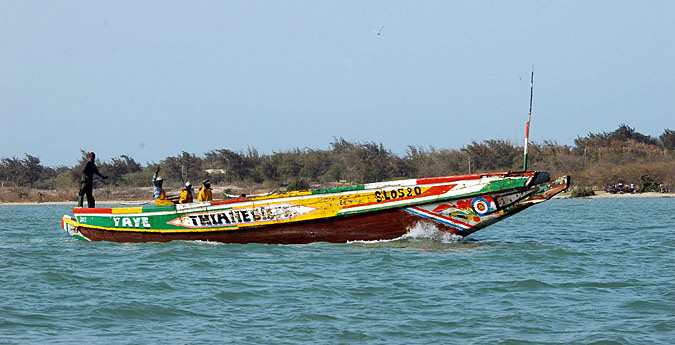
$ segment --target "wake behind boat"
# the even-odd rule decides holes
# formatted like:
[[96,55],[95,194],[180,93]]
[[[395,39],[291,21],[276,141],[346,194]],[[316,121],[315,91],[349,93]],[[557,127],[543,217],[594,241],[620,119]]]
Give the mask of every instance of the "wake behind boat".
[[75,238],[88,241],[141,242],[165,242],[175,240],[198,240],[231,243],[266,243],[285,244],[319,242],[343,242],[361,240],[387,240],[400,237],[419,222],[433,223],[440,230],[461,236],[465,236],[538,203],[542,202],[567,189],[570,180],[567,175],[550,182],[548,172],[524,171],[450,176],[380,182],[341,188],[312,190],[262,196],[176,205],[108,208],[74,208],[72,216],[64,215],[61,226]]

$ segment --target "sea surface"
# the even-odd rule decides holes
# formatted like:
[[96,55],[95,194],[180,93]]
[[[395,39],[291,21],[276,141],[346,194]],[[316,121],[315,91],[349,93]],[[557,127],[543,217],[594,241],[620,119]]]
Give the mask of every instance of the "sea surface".
[[60,228],[60,217],[70,212],[71,206],[0,206],[0,344],[490,344],[675,344],[675,198],[647,199],[556,199],[536,206],[461,240],[440,234],[431,226],[416,226],[404,238],[386,242],[360,242],[344,244],[273,245],[188,242],[129,244],[76,241]]

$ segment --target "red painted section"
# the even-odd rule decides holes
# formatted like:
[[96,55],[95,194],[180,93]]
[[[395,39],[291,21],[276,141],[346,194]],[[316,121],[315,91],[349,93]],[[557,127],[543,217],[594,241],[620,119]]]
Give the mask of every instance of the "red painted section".
[[529,138],[529,131],[530,125],[530,121],[528,121],[526,125],[526,136],[524,137]]
[[235,203],[246,201],[250,201],[249,200],[248,198],[232,198],[234,199],[222,200],[217,200],[211,201],[211,205],[219,205]]
[[453,182],[461,180],[470,180],[479,179],[483,174],[472,174],[470,175],[460,175],[441,177],[425,178],[417,179],[417,185],[444,183]]
[[453,206],[454,205],[446,204],[442,204],[432,210],[432,212],[437,213],[439,213],[449,208],[452,208]]
[[457,208],[462,209],[471,209],[471,201],[474,199],[464,199],[462,200],[457,200]]
[[81,214],[86,214],[95,213],[97,214],[112,213],[112,208],[74,208],[73,211],[74,214],[80,213]]
[[[441,177],[437,177],[425,178],[417,179],[417,184],[434,184],[441,183],[454,182],[464,180],[471,180],[480,179],[481,177],[498,176],[503,176],[508,174],[508,172],[499,172],[495,173],[483,173],[475,174],[457,175]],[[518,173],[518,175],[522,175],[524,176],[533,174],[531,172],[527,172],[525,173]]]
[[447,192],[456,186],[456,184],[450,184],[452,185],[437,186],[431,187],[426,191],[418,196],[419,197],[424,197],[443,194]]

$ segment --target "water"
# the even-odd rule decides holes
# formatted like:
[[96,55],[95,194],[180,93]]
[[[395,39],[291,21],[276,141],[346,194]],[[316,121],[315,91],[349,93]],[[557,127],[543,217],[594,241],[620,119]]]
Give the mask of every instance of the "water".
[[0,206],[0,343],[43,344],[129,344],[150,343],[173,344],[294,344],[298,343],[361,344],[648,344],[672,344],[675,334],[675,199],[584,199],[580,200],[551,200],[482,230],[463,240],[440,235],[427,227],[416,227],[405,238],[393,241],[340,244],[318,243],[306,245],[247,245],[186,242],[131,244],[78,242],[60,229],[60,217],[71,209],[67,206]]

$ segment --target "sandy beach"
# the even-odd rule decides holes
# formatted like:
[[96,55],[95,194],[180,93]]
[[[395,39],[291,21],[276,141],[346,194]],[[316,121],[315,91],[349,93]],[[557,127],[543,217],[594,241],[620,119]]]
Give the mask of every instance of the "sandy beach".
[[[675,193],[662,193],[656,192],[634,193],[630,193],[616,194],[608,193],[604,191],[595,191],[595,195],[592,196],[582,197],[579,198],[600,199],[610,199],[633,198],[666,198],[675,197]],[[556,196],[553,198],[571,198],[569,191]]]
[[675,197],[675,193],[662,193],[656,192],[636,193],[632,194],[632,193],[617,194],[607,193],[603,191],[595,191],[595,195],[591,198],[654,198]]

